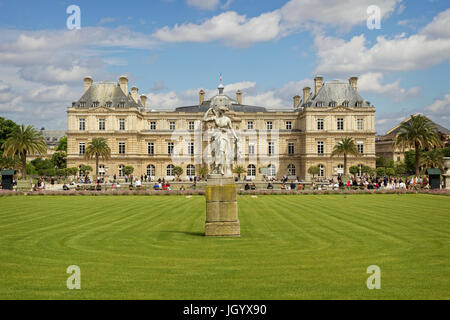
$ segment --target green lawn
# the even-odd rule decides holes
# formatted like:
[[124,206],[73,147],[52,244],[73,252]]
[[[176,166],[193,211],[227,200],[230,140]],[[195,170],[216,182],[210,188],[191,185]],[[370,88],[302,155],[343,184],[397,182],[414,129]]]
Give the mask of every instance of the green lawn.
[[[450,197],[431,195],[315,195],[290,196],[239,196],[239,210],[242,238],[206,238],[202,235],[205,215],[205,198],[200,196],[189,198],[182,196],[56,196],[0,197],[0,299],[396,299],[450,299]],[[67,290],[66,285],[66,267],[77,264],[81,269],[81,290]],[[381,269],[381,290],[368,290],[366,285],[368,265],[378,265]]]

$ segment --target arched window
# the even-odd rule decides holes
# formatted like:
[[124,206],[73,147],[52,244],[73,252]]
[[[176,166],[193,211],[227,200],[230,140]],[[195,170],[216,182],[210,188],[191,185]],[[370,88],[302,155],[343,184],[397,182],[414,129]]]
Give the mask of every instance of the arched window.
[[268,166],[268,176],[272,177],[276,176],[276,169],[275,165],[271,164],[269,165]]
[[147,176],[154,177],[155,175],[155,166],[151,164],[149,164],[146,169],[146,172]]
[[166,175],[170,177],[173,177],[174,175],[174,165],[171,164],[167,166]]
[[319,173],[318,176],[320,177],[324,177],[325,175],[325,169],[324,165],[320,164],[318,166],[320,170],[319,169]]
[[338,164],[337,169],[338,167],[338,175],[343,175],[344,173],[344,165],[342,164]]
[[123,171],[124,165],[119,165],[118,167],[118,171],[119,177],[123,177],[124,175]]
[[247,171],[247,176],[251,177],[255,177],[256,175],[256,166],[252,164],[250,164],[249,166],[248,164]]
[[288,175],[291,176],[295,176],[296,174],[296,169],[295,165],[291,164],[289,164],[288,167]]
[[191,164],[189,164],[186,169],[186,172],[187,176],[192,177],[190,176],[195,176],[195,166]]

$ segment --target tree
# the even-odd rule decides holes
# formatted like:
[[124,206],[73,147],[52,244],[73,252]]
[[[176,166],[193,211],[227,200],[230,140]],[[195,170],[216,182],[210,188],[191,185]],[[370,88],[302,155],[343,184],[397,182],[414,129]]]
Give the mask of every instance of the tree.
[[128,176],[131,175],[134,171],[134,167],[130,166],[125,166],[123,169],[123,174]]
[[385,165],[386,159],[382,156],[378,156],[376,159],[376,167],[385,167]]
[[371,171],[373,169],[368,166],[363,166],[361,172],[364,174],[369,174]]
[[52,156],[52,160],[51,160],[55,168],[59,169],[63,169],[66,168],[67,164],[67,156],[65,152],[55,152]]
[[48,175],[48,170],[53,169],[54,169],[54,165],[52,161],[48,159],[37,158],[33,160],[32,159],[31,163],[34,167],[37,174],[41,176]]
[[70,167],[72,168],[67,168],[65,169],[66,173],[66,176],[76,176],[78,172],[78,168],[74,167]]
[[395,176],[395,172],[394,168],[388,168],[390,167],[386,168],[385,167],[385,171],[386,175],[391,176]]
[[60,138],[59,143],[58,141],[58,145],[55,150],[56,151],[62,151],[67,152],[67,136]]
[[385,176],[386,174],[385,169],[384,167],[380,167],[376,169],[376,171],[377,177],[381,178]]
[[205,166],[203,166],[199,168],[198,173],[199,174],[201,178],[205,178],[205,177],[208,173],[209,171],[207,167]]
[[247,171],[241,166],[235,166],[237,167],[233,168],[233,173],[237,174],[238,176],[238,180],[240,180],[241,176],[241,174],[245,173]]
[[357,156],[358,152],[357,147],[353,139],[348,137],[345,137],[335,146],[331,155],[334,156],[338,155],[339,156],[343,156],[344,158],[344,175],[348,174],[347,173],[347,156],[349,155],[353,155]]
[[178,177],[179,180],[179,178],[183,173],[184,171],[182,167],[176,166],[175,166],[173,170],[174,174]]
[[359,166],[352,166],[349,168],[349,172],[354,175],[355,179],[357,174],[358,174],[360,170]]
[[419,175],[420,155],[421,149],[430,149],[443,145],[440,137],[433,122],[426,117],[421,115],[412,115],[410,119],[402,123],[399,129],[399,131],[395,139],[395,147],[412,148],[415,153],[415,157],[414,161],[415,165],[415,173],[417,177]]
[[22,169],[22,179],[26,179],[26,174],[27,154],[36,154],[43,155],[47,153],[47,148],[43,138],[39,131],[32,126],[21,125],[20,127],[15,127],[12,131],[8,136],[8,138],[3,145],[4,152],[3,156],[8,157],[13,157],[14,155],[18,155],[22,163],[21,167]]
[[5,119],[2,117],[0,117],[0,156],[2,153],[2,146],[14,129],[19,127],[14,121]]
[[92,171],[92,167],[88,165],[84,165],[82,164],[79,166],[80,176],[83,175],[87,174]]
[[405,163],[401,162],[396,164],[394,169],[397,176],[401,176],[406,174],[407,170]]
[[0,157],[0,168],[1,170],[6,169],[17,169],[21,168],[21,163],[20,159],[16,156],[12,157]]
[[93,138],[91,142],[90,141],[86,149],[85,156],[86,159],[90,159],[95,158],[96,166],[96,176],[100,175],[99,174],[99,159],[101,158],[105,160],[109,159],[111,155],[111,150],[108,145],[106,140],[103,138]]
[[308,168],[308,173],[312,175],[314,180],[315,176],[320,173],[320,168],[317,166],[312,166]]
[[420,157],[420,165],[424,166],[426,168],[436,168],[443,169],[444,167],[443,151],[440,149],[434,149],[427,152],[424,152]]

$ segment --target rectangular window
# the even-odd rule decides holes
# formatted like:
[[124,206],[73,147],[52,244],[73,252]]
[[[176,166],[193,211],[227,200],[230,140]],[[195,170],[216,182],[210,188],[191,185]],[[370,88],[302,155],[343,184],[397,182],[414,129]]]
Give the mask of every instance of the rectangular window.
[[364,119],[357,119],[357,130],[364,130]]
[[254,155],[255,153],[255,145],[252,143],[251,142],[248,146],[248,154],[250,155]]
[[149,142],[148,145],[148,154],[150,155],[154,155],[154,144],[153,142]]
[[189,142],[188,145],[188,155],[194,155],[194,144],[193,142]]
[[253,130],[254,128],[254,122],[252,121],[248,121],[247,125],[247,129],[249,130]]
[[120,131],[124,131],[125,129],[125,119],[119,119],[119,129]]
[[318,142],[317,143],[317,153],[320,154],[324,154],[324,142],[320,141]]
[[294,143],[290,142],[289,144],[288,142],[288,154],[290,155],[294,155],[295,151],[295,148]]
[[273,125],[272,121],[267,121],[266,125],[267,129],[268,130],[272,130],[273,129]]
[[338,118],[337,121],[337,130],[341,131],[344,130],[344,119],[342,118]]
[[170,142],[168,144],[168,154],[171,155],[173,154],[174,150],[174,143]]
[[270,155],[274,155],[274,142],[269,142],[268,145],[268,154]]
[[79,153],[80,155],[84,155],[85,153],[85,143],[83,142],[81,143],[79,143]]
[[99,131],[105,131],[106,129],[106,124],[105,119],[99,119],[99,123],[98,121],[99,127]]
[[173,131],[174,129],[175,131],[176,125],[175,127],[175,122],[173,121],[172,120],[169,124],[169,130]]
[[290,121],[286,121],[286,130],[292,130],[292,122]]
[[193,121],[189,121],[188,126],[189,130],[194,130],[195,128],[195,122]]
[[358,142],[357,146],[358,150],[359,153],[362,154],[364,153],[364,144],[362,142]]
[[119,142],[119,154],[125,154],[125,142]]
[[85,131],[85,119],[79,119],[79,130],[81,131]]
[[324,130],[324,119],[317,119],[317,130]]
[[156,122],[155,121],[151,121],[150,124],[150,130],[156,130]]

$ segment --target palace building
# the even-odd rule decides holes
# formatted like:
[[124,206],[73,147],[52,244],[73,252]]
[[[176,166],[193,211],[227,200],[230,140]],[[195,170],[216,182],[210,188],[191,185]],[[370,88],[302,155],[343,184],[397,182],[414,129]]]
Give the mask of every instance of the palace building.
[[[330,156],[334,147],[343,137],[352,137],[358,145],[359,156],[348,156],[348,167],[354,165],[375,167],[375,108],[358,94],[357,77],[350,78],[348,82],[335,80],[326,82],[319,76],[314,79],[314,88],[303,88],[302,95],[293,97],[293,107],[286,110],[270,110],[262,106],[245,105],[242,92],[238,90],[233,98],[225,95],[223,84],[219,86],[217,95],[228,100],[231,109],[226,113],[239,137],[240,158],[237,164],[246,169],[246,178],[260,180],[264,178],[288,176],[294,179],[309,180],[308,168],[317,165],[320,169],[319,177],[330,180],[343,172],[343,157]],[[77,167],[83,164],[95,167],[95,160],[86,160],[84,154],[90,140],[95,137],[105,138],[111,149],[111,159],[100,160],[99,173],[105,176],[123,176],[123,168],[131,165],[134,169],[133,176],[147,175],[156,178],[174,179],[174,166],[181,166],[184,171],[182,178],[198,175],[198,168],[206,166],[208,138],[204,134],[209,130],[202,121],[204,114],[209,108],[211,99],[206,99],[204,90],[199,91],[199,105],[175,108],[169,111],[156,111],[147,109],[147,97],[138,94],[138,89],[133,86],[129,92],[127,77],[121,76],[118,82],[94,82],[91,77],[84,78],[84,94],[67,109],[68,119],[68,144],[67,167]]]

